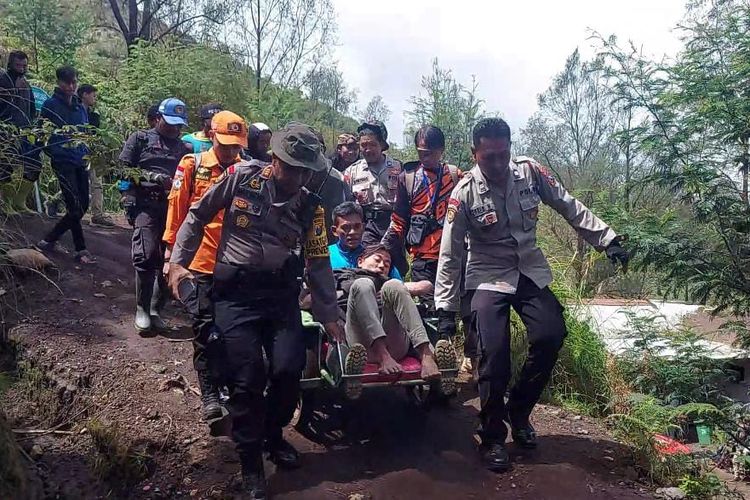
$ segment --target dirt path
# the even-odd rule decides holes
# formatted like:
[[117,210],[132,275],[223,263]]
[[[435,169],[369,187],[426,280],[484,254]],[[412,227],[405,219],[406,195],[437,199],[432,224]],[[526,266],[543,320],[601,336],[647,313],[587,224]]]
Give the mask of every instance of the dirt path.
[[[58,422],[71,434],[44,435],[23,441],[24,447],[36,457],[48,494],[68,498],[100,498],[111,489],[92,472],[90,419],[117,426],[125,439],[154,457],[150,477],[120,494],[132,498],[235,498],[239,465],[230,440],[209,437],[199,419],[199,400],[191,360],[192,351],[184,321],[176,307],[170,310],[172,322],[182,327],[169,336],[141,339],[132,331],[133,283],[128,231],[122,228],[108,230],[85,227],[90,250],[100,259],[96,267],[76,268],[69,254],[54,256],[61,273],[55,280],[63,294],[38,276],[24,279],[17,308],[28,313],[14,330],[29,359],[45,369],[57,383],[56,402],[34,401],[17,383],[1,403],[17,428],[45,429]],[[457,399],[446,408],[435,408],[426,413],[408,404],[401,391],[385,389],[366,393],[359,403],[344,408],[325,395],[319,397],[318,421],[312,430],[328,438],[311,441],[292,429],[287,434],[304,455],[302,470],[275,473],[269,463],[270,491],[278,498],[344,498],[406,499],[509,498],[560,499],[599,498],[622,499],[650,497],[626,463],[626,453],[596,421],[567,414],[554,407],[540,407],[533,416],[540,436],[540,450],[525,454],[511,447],[516,465],[512,471],[502,476],[483,471],[477,460],[473,439],[478,401],[476,391],[464,384]],[[33,217],[13,220],[6,224],[33,243],[52,222]]]

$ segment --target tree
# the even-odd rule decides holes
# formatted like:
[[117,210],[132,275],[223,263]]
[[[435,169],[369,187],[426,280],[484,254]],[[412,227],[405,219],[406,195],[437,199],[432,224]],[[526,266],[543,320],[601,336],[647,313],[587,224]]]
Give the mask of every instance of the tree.
[[235,5],[231,2],[218,3],[211,0],[197,0],[186,2],[179,0],[108,0],[109,6],[118,28],[126,45],[130,48],[137,40],[156,41],[161,40],[170,35],[182,35],[189,34],[202,23],[217,25],[224,23],[229,17],[236,14]]
[[368,103],[363,113],[363,121],[371,121],[376,120],[384,123],[388,121],[391,115],[390,109],[384,101],[382,96],[376,94]]
[[232,23],[225,40],[226,45],[233,49],[254,74],[256,88],[261,96],[264,88],[264,79],[284,86],[298,86],[301,82],[300,75],[306,75],[308,70],[324,58],[334,40],[336,27],[335,20],[335,10],[330,0],[241,0],[241,7],[236,21]]
[[406,112],[407,122],[405,142],[412,145],[414,132],[423,125],[430,124],[440,127],[446,138],[445,160],[464,168],[468,167],[471,162],[471,148],[473,127],[484,116],[483,101],[477,95],[478,84],[473,77],[470,88],[458,83],[451,71],[440,67],[437,59],[433,59],[432,74],[421,77],[422,94],[410,97],[411,109]]
[[313,103],[313,112],[321,114],[329,124],[338,115],[346,115],[356,100],[356,92],[348,88],[342,74],[335,64],[328,66],[323,66],[310,70],[304,80],[304,85],[308,97]]
[[39,76],[52,75],[57,66],[73,62],[77,48],[83,43],[87,25],[81,13],[67,12],[60,0],[9,0],[7,7],[7,13],[2,22],[23,47],[29,47],[33,71]]
[[750,9],[746,2],[724,1],[707,4],[700,2],[692,9],[685,25],[685,49],[673,64],[651,62],[632,46],[627,50],[621,49],[614,38],[600,40],[614,83],[613,88],[621,105],[647,117],[649,122],[633,131],[641,148],[659,168],[647,181],[675,194],[675,205],[664,210],[624,217],[632,243],[640,255],[641,267],[665,272],[665,290],[671,293],[684,293],[688,299],[717,305],[716,312],[729,307],[736,314],[750,314],[750,210],[747,203],[747,182],[750,97],[746,82],[750,71],[750,29],[746,22]]

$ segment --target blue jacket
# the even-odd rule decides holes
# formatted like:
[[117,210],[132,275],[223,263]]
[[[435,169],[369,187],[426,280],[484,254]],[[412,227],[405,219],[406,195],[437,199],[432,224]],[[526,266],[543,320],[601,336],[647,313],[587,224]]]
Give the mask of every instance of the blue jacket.
[[[70,105],[66,102],[66,98],[59,89],[55,88],[53,95],[44,102],[41,111],[41,117],[53,123],[56,128],[73,125],[87,125],[89,121],[87,111],[78,98],[74,96]],[[87,162],[84,158],[89,152],[89,148],[82,144],[73,146],[70,140],[69,134],[61,132],[52,134],[47,143],[46,152],[53,162],[85,167]]]
[[[329,252],[332,269],[357,268],[357,260],[364,250],[364,246],[360,245],[356,250],[348,250],[342,246],[337,242],[329,246]],[[402,281],[403,281],[402,277],[397,269],[392,265],[388,277]]]

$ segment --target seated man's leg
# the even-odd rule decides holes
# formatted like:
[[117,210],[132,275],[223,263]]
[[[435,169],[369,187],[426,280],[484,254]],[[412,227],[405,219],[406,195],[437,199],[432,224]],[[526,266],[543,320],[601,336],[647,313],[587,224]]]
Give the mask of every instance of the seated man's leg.
[[375,285],[369,278],[361,278],[354,281],[351,288],[347,304],[347,317],[345,327],[347,342],[350,346],[357,344],[364,345],[368,351],[368,358],[380,365],[380,371],[386,373],[396,373],[402,371],[400,366],[389,352],[386,341],[386,334],[382,325],[377,302]]
[[395,359],[400,360],[407,355],[410,345],[416,349],[422,361],[422,378],[435,378],[440,374],[427,333],[416,306],[404,284],[397,280],[390,280],[384,284],[381,291],[383,299],[383,328],[386,333],[386,343],[389,351]]

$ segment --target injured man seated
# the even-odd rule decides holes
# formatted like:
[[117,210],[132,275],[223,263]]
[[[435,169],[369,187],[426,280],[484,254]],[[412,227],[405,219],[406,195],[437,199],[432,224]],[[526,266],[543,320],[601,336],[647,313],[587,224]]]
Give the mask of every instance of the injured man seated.
[[[347,342],[350,347],[360,344],[366,348],[367,360],[361,359],[362,369],[365,361],[377,364],[382,374],[398,374],[404,370],[398,362],[414,351],[421,364],[421,377],[426,380],[440,377],[437,359],[451,359],[451,344],[441,340],[433,350],[420,315],[409,291],[401,280],[389,278],[391,264],[389,250],[383,244],[366,247],[357,260],[357,268],[334,269],[339,297],[339,304],[345,312],[346,323],[345,327]],[[353,360],[349,359],[347,365],[351,365]]]

